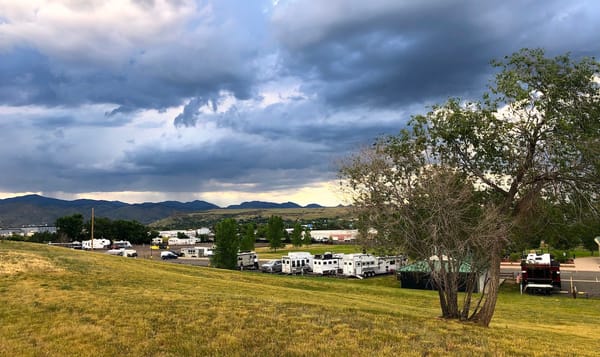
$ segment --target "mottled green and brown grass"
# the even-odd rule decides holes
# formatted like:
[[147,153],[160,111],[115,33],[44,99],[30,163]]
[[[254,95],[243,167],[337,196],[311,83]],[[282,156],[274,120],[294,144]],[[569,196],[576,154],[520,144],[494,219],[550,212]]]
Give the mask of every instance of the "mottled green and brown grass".
[[530,356],[562,355],[593,356],[599,351],[598,326],[600,319],[600,301],[559,297],[523,296],[512,290],[501,293],[496,314],[490,328],[440,320],[436,294],[432,292],[399,289],[393,277],[358,280],[293,276],[275,276],[251,272],[228,271],[179,265],[160,261],[126,258],[16,242],[0,242],[0,356],[237,356],[374,356],[469,355]]

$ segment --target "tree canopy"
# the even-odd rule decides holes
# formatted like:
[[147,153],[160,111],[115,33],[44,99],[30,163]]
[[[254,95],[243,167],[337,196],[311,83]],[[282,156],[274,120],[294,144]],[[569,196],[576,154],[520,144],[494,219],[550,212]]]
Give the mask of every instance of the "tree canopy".
[[279,247],[280,249],[283,245],[284,227],[282,218],[279,216],[270,216],[267,226],[267,240],[268,238],[270,248],[276,251]]
[[237,269],[237,257],[239,250],[240,241],[238,235],[238,224],[234,219],[228,218],[216,224],[215,229],[215,245],[214,254],[211,259],[212,265],[218,268],[233,269]]
[[[415,116],[398,135],[379,138],[373,146],[350,158],[343,164],[340,173],[344,186],[351,195],[361,217],[361,231],[364,237],[371,227],[378,231],[370,240],[378,245],[388,245],[414,249],[409,242],[420,228],[425,230],[419,234],[432,240],[432,247],[438,245],[431,235],[442,235],[446,242],[461,234],[448,225],[455,219],[464,220],[463,228],[485,239],[465,240],[466,251],[475,259],[487,262],[489,277],[481,308],[471,318],[486,326],[491,322],[497,297],[501,254],[514,238],[514,234],[527,228],[540,208],[556,205],[568,205],[577,209],[583,207],[596,207],[600,185],[600,122],[599,63],[587,57],[574,62],[567,54],[548,59],[541,49],[524,49],[492,64],[500,71],[480,101],[466,101],[453,97],[442,105],[436,105],[427,114]],[[449,219],[447,209],[452,207],[458,197],[464,197],[461,207],[474,207],[467,214]],[[461,183],[453,191],[457,197],[435,191],[444,180]],[[425,228],[407,227],[411,224],[422,225],[426,217],[430,225]],[[429,258],[430,250],[418,253],[417,258]],[[437,203],[447,208],[434,210]],[[484,234],[480,227],[488,227],[488,234]],[[438,202],[426,199],[437,197]]]

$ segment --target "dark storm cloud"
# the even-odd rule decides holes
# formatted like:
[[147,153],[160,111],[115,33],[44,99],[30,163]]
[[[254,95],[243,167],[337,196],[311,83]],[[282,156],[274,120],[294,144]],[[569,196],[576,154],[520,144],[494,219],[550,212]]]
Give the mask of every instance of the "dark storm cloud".
[[[205,2],[137,0],[123,3],[133,12],[144,9],[128,26],[106,20],[120,14],[120,8],[97,15],[110,26],[83,28],[80,35],[66,21],[40,25],[41,31],[28,33],[43,16],[21,20],[26,25],[7,32],[14,25],[10,5],[0,5],[5,20],[0,21],[0,152],[6,153],[0,160],[0,177],[0,192],[40,191],[44,192],[137,191],[198,192],[223,189],[256,192],[300,187],[335,177],[335,161],[363,145],[369,145],[378,136],[397,133],[413,114],[426,112],[431,104],[443,102],[449,96],[479,98],[494,73],[488,62],[526,47],[543,47],[550,56],[570,51],[574,57],[600,55],[599,5],[593,1],[486,1],[374,0],[280,1],[274,8],[270,2],[234,1]],[[83,15],[96,9],[92,3],[77,4]]]
[[417,101],[424,102],[444,100],[448,96],[479,96],[485,83],[491,78],[492,70],[489,61],[514,52],[523,47],[545,47],[549,53],[572,50],[573,39],[588,46],[587,54],[597,54],[600,46],[594,39],[599,27],[594,19],[600,15],[595,3],[551,1],[544,2],[526,1],[483,2],[479,1],[376,1],[367,3],[333,0],[321,8],[321,3],[294,3],[277,14],[274,20],[274,27],[280,42],[284,45],[287,70],[294,75],[310,74],[311,81],[307,86],[335,106],[399,107]]

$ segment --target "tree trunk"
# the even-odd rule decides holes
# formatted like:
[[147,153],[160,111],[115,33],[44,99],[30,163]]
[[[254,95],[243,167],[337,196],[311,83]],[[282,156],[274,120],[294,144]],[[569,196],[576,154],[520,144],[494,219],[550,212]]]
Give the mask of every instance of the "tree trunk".
[[497,241],[493,246],[490,258],[489,281],[486,287],[485,296],[485,300],[481,308],[473,320],[482,326],[488,327],[492,319],[495,310],[499,289],[500,267],[501,260],[500,257],[499,245]]

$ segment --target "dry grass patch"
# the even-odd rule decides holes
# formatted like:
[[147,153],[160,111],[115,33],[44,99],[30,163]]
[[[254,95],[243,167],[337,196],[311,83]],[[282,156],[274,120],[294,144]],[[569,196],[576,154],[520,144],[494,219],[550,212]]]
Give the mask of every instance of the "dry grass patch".
[[0,251],[0,274],[10,275],[29,272],[56,272],[64,270],[55,265],[55,264],[48,259],[32,253],[23,252],[15,251],[17,252],[9,251]]
[[58,274],[41,274],[36,271],[0,277],[0,356],[50,355],[55,356],[320,356],[382,356],[461,355],[530,356],[563,355],[594,356],[600,348],[600,341],[596,338],[600,301],[559,299],[504,293],[500,296],[497,313],[491,327],[486,329],[471,325],[438,319],[440,312],[435,292],[399,289],[394,277],[354,280],[300,276],[293,277],[185,266],[166,262],[108,256],[104,254],[18,243],[0,244],[0,255],[9,251],[25,253],[45,259],[64,271]]

